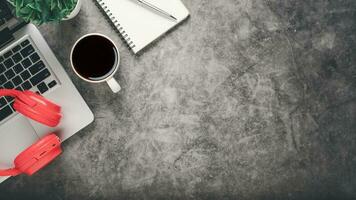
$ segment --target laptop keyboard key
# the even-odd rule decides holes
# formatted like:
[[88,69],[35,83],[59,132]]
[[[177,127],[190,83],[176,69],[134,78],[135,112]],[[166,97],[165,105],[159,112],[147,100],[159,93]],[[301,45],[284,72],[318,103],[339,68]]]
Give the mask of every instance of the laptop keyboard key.
[[37,53],[33,53],[30,57],[30,58],[33,64],[34,63],[36,63],[39,59],[40,61],[40,58],[38,54]]
[[0,100],[0,108],[1,108],[7,104],[7,103],[4,97],[1,97]]
[[16,86],[17,86],[23,83],[23,81],[19,75],[16,76],[16,77],[12,79],[13,84]]
[[21,42],[21,46],[24,47],[28,45],[30,43],[29,40],[24,40],[26,41]]
[[0,62],[3,62],[5,60],[3,56],[0,56]]
[[43,70],[34,76],[30,79],[31,84],[34,86],[41,82],[45,79],[51,75],[48,69],[45,69]]
[[8,82],[4,84],[4,88],[7,89],[13,89],[14,87],[13,83],[10,81],[8,81]]
[[20,86],[19,86],[15,88],[17,89],[15,90],[23,91],[22,87]]
[[0,64],[0,73],[4,73],[2,72],[6,71],[6,69],[4,65],[2,64]]
[[14,66],[13,69],[14,70],[16,74],[18,74],[24,70],[24,69],[21,64],[18,64]]
[[21,62],[24,67],[27,68],[31,66],[32,64],[29,58],[27,58]]
[[4,98],[8,101],[6,102],[10,102],[14,100],[14,98],[9,96],[7,96]]
[[11,50],[15,53],[17,52],[22,48],[20,47],[22,46],[18,45],[16,46]]
[[43,82],[41,82],[41,83],[37,85],[37,87],[40,93],[42,94],[47,91],[48,91],[48,89],[47,85]]
[[10,57],[13,53],[10,51],[9,51],[5,53],[4,56],[5,59]]
[[0,76],[0,85],[4,85],[2,84],[6,83],[7,79],[6,78],[2,73]]
[[25,90],[28,90],[32,88],[32,86],[29,81],[27,81],[22,84],[22,88]]
[[9,69],[9,70],[5,72],[5,77],[6,75],[7,79],[10,79],[14,77],[15,75],[14,71],[11,69]]
[[57,86],[57,82],[54,80],[52,81],[48,84],[49,89],[50,88],[53,88],[56,84]]
[[12,56],[13,61],[16,63],[17,63],[22,60],[22,55],[21,57],[20,53],[16,53],[16,54]]
[[29,70],[33,76],[35,74],[44,68],[45,68],[45,66],[43,62],[41,61],[39,61],[39,62],[29,68]]
[[8,58],[8,59],[4,61],[4,64],[7,69],[11,68],[14,64],[14,63],[11,58]]
[[21,55],[24,57],[26,57],[33,53],[35,51],[33,47],[29,45],[29,46],[26,47],[20,51]]
[[6,106],[0,110],[0,121],[4,120],[6,118],[12,114],[13,112],[13,111],[10,106]]
[[31,76],[29,72],[27,71],[29,70],[27,70],[23,71],[20,75],[24,81],[25,80],[26,80],[30,78]]
[[31,75],[30,74],[27,70],[25,71],[20,74],[23,80],[25,80],[29,79]]

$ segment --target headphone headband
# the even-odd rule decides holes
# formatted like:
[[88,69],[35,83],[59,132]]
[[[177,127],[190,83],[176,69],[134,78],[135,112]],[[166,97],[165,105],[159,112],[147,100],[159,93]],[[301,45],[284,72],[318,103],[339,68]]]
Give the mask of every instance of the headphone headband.
[[30,106],[35,106],[36,104],[36,102],[30,98],[23,92],[18,90],[10,89],[0,89],[0,96],[10,96],[16,98],[17,98],[23,102],[29,105]]
[[22,172],[18,170],[15,168],[11,169],[3,170],[0,170],[0,177],[3,176],[16,176],[22,173]]
[[1,89],[0,92],[0,96],[8,96],[17,97],[21,92],[17,90],[7,89]]

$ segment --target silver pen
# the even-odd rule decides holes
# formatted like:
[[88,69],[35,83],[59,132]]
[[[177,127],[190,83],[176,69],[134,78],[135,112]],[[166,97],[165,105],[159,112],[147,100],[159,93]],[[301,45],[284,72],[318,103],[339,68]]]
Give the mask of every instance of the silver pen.
[[177,18],[176,18],[171,14],[165,11],[150,3],[144,0],[133,0],[136,1],[138,3],[143,5],[163,15],[172,20],[177,21]]

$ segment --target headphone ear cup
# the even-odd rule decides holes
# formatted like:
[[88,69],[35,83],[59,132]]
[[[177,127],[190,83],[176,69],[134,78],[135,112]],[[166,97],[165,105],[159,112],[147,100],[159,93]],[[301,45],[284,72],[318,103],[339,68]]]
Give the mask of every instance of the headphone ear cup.
[[21,113],[27,117],[41,123],[51,127],[54,127],[58,125],[62,116],[61,117],[60,110],[61,112],[61,107],[55,104],[41,96],[31,91],[26,91],[21,94],[21,97],[19,94],[19,98],[15,100],[14,105],[14,109]]
[[47,165],[57,157],[61,154],[62,150],[60,145],[60,141],[59,137],[52,133],[51,133],[35,143],[18,155],[14,161],[16,169],[28,175],[32,175]]
[[58,113],[52,112],[45,109],[42,105],[38,105],[35,107],[31,107],[21,101],[17,100],[16,99],[13,105],[14,109],[25,116],[40,123],[44,124],[51,127],[54,127],[58,125],[60,121],[61,117],[62,116]]
[[53,112],[59,113],[61,111],[61,107],[58,105],[48,100],[42,96],[38,94],[31,91],[24,91],[23,93],[33,100],[34,100],[39,103],[45,106],[46,108],[47,109]]

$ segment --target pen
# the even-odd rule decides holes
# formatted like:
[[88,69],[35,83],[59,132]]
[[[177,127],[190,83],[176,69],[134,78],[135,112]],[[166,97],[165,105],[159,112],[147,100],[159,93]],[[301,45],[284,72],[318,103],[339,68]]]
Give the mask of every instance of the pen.
[[153,10],[163,15],[172,20],[177,21],[177,18],[176,18],[172,15],[165,11],[150,3],[144,0],[135,0],[136,2],[145,6],[152,9]]

